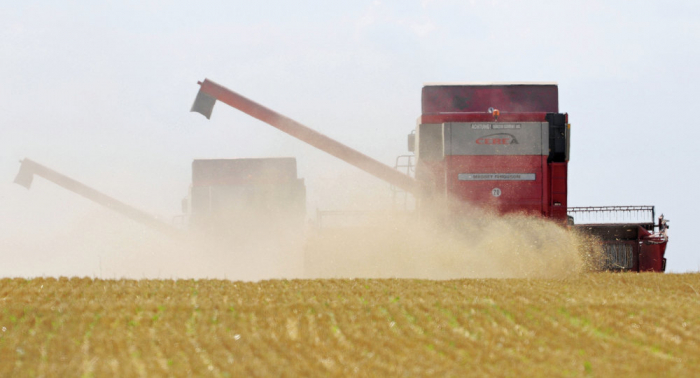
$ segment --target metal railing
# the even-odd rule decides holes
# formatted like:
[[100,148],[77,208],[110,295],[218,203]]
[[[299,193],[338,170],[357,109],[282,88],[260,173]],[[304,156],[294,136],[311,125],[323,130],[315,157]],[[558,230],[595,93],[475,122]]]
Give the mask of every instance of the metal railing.
[[590,206],[586,207],[569,207],[566,214],[573,217],[576,223],[618,223],[622,222],[641,223],[655,223],[655,210],[654,206]]

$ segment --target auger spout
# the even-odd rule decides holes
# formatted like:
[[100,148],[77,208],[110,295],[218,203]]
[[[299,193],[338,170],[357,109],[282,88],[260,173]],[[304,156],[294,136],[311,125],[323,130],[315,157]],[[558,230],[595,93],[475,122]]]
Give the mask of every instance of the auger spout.
[[418,185],[416,180],[362,153],[339,142],[304,125],[253,101],[212,81],[205,79],[201,86],[191,110],[202,114],[209,119],[211,115],[216,100],[223,102],[290,135],[338,158],[370,174],[402,189],[414,194],[418,193]]
[[31,160],[25,158],[21,163],[20,169],[14,181],[16,183],[28,189],[31,187],[34,175],[39,176],[47,180],[72,192],[91,200],[131,219],[156,229],[164,233],[175,236],[181,234],[178,229],[168,224],[157,219],[151,215],[115,199],[75,180]]

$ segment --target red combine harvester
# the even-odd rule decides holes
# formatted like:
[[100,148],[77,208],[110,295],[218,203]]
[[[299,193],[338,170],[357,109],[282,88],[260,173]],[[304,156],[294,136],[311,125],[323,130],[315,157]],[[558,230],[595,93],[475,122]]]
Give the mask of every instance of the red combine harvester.
[[[604,269],[626,271],[664,271],[667,222],[662,215],[655,225],[653,207],[639,206],[567,208],[567,182],[571,126],[566,113],[559,113],[558,90],[556,83],[456,84],[425,85],[422,94],[422,111],[414,134],[408,136],[409,151],[415,151],[415,178],[405,174],[209,80],[204,80],[191,110],[209,117],[217,100],[227,104],[355,166],[416,196],[418,210],[430,206],[449,206],[441,211],[458,216],[467,216],[472,205],[502,214],[519,213],[548,218],[564,227],[576,227],[601,239],[606,256]],[[594,214],[624,214],[651,212],[652,221],[574,225],[576,217]]]
[[[417,162],[416,177],[424,186],[432,186],[431,192],[457,199],[463,202],[487,207],[501,213],[517,212],[541,216],[582,229],[602,240],[606,256],[605,270],[664,271],[667,221],[661,216],[655,226],[654,206],[567,207],[567,182],[571,135],[568,114],[558,112],[558,89],[556,83],[509,83],[505,84],[437,84],[424,86],[422,94],[422,114],[418,121],[415,140]],[[576,217],[590,218],[591,213],[618,217],[630,214],[650,214],[651,222],[573,225]],[[459,212],[465,208],[456,207],[453,211]]]
[[[417,211],[428,210],[451,216],[468,217],[474,206],[501,214],[518,213],[547,218],[565,227],[574,228],[600,239],[606,257],[601,269],[621,271],[665,271],[668,220],[661,215],[656,223],[654,206],[567,207],[567,180],[571,129],[567,114],[558,112],[558,87],[552,83],[467,84],[439,84],[423,86],[422,109],[415,131],[408,136],[409,150],[416,154],[407,156],[407,172],[415,172],[414,177],[382,163],[209,80],[204,80],[192,109],[209,118],[217,99],[355,166],[391,184],[394,188],[415,195]],[[183,201],[183,215],[191,229],[226,248],[263,242],[296,243],[305,219],[305,187],[302,179],[297,179],[295,158],[193,160],[192,183],[189,197]],[[182,230],[31,160],[25,159],[14,182],[29,188],[35,174],[134,220],[174,236],[183,236]],[[602,217],[625,221],[619,223],[599,222]]]

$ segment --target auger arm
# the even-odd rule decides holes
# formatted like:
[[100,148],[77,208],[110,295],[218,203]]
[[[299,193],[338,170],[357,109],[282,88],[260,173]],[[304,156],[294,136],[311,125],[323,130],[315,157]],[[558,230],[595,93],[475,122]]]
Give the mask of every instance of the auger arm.
[[211,115],[216,100],[223,102],[292,136],[305,142],[387,182],[411,193],[417,194],[418,186],[416,180],[364,154],[318,132],[302,124],[257,103],[206,78],[203,82],[198,82],[201,86],[191,110],[200,113],[209,119]]
[[131,219],[156,229],[162,232],[173,236],[182,234],[180,230],[166,223],[159,220],[147,213],[126,204],[81,183],[33,161],[25,158],[21,163],[20,169],[14,181],[16,183],[28,189],[31,187],[34,175],[39,176],[55,184],[104,206]]

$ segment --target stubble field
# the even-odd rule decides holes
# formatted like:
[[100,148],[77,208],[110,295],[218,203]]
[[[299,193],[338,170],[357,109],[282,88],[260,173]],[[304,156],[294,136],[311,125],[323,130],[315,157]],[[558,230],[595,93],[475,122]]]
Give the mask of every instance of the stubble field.
[[599,273],[582,275],[564,280],[522,279],[474,279],[439,281],[397,279],[369,280],[276,280],[253,283],[212,280],[178,280],[0,279],[0,377],[8,376],[117,376],[128,377],[181,376],[583,376],[697,376],[700,372],[700,274],[621,274]]

